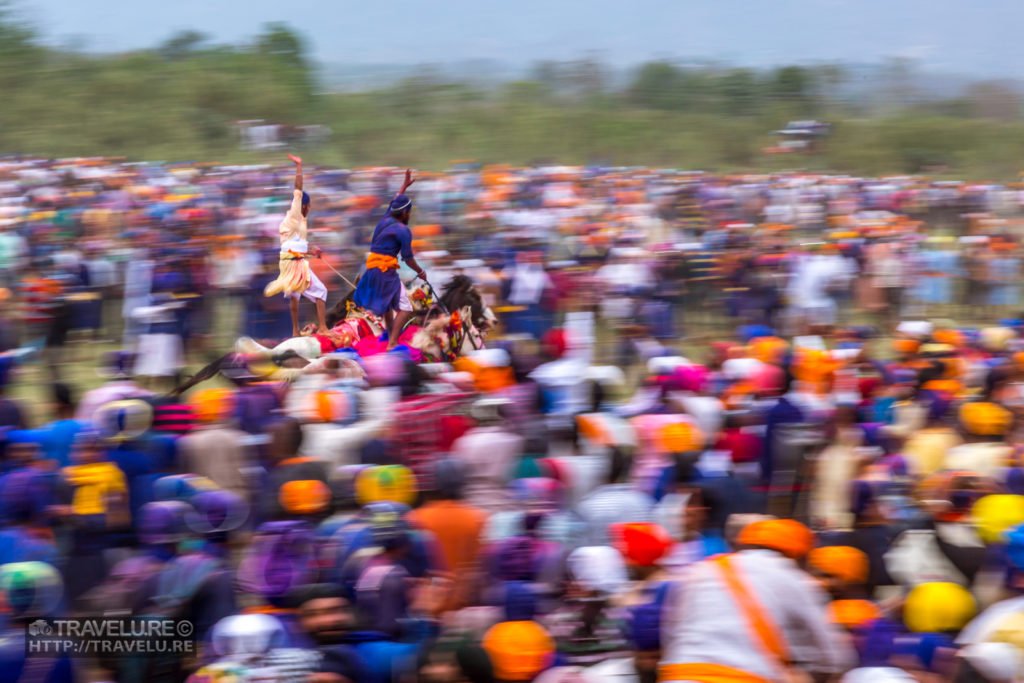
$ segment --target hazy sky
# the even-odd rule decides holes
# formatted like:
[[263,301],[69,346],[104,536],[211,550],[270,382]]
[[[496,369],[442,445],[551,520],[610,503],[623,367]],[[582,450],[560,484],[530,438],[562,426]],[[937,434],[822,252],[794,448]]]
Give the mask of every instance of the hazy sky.
[[88,50],[110,51],[151,46],[180,29],[195,29],[210,34],[217,42],[238,42],[258,32],[266,21],[286,21],[305,36],[316,59],[328,62],[395,64],[457,61],[484,57],[522,65],[538,59],[570,59],[590,51],[616,66],[660,57],[705,58],[756,66],[807,61],[873,62],[888,56],[910,56],[931,69],[975,74],[1018,75],[1024,72],[1024,43],[1019,34],[1024,22],[1024,1],[1015,0],[434,0],[87,0],[20,0],[21,9],[52,43],[65,43],[79,38]]

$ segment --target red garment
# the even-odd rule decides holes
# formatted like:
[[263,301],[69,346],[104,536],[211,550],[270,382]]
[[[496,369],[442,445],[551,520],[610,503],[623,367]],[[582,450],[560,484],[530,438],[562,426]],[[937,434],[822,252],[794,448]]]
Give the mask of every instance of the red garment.
[[714,449],[730,452],[733,463],[752,462],[758,461],[762,458],[763,446],[763,440],[755,434],[743,431],[738,428],[722,430]]
[[463,415],[446,415],[441,418],[441,435],[440,446],[442,451],[450,451],[453,443],[470,429],[475,426],[475,422],[467,416]]

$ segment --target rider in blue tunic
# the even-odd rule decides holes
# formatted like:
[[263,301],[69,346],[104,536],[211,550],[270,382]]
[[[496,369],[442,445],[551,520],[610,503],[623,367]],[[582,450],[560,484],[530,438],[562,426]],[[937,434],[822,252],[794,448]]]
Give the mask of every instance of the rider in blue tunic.
[[388,329],[388,351],[396,346],[402,329],[412,316],[413,309],[407,293],[398,273],[398,256],[414,270],[420,278],[426,281],[426,275],[414,258],[411,245],[412,237],[408,224],[413,203],[404,193],[415,181],[411,176],[411,171],[407,169],[402,187],[390,204],[386,215],[377,225],[373,234],[365,272],[359,281],[353,296],[353,303],[385,318]]

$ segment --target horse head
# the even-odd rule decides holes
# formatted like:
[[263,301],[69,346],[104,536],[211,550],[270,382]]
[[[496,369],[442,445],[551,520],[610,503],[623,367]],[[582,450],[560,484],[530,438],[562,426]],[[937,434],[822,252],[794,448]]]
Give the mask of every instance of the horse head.
[[488,331],[496,325],[497,317],[474,286],[471,279],[465,275],[457,275],[447,284],[441,297],[441,301],[447,310],[453,311],[469,306],[471,312],[467,319],[481,336],[485,336]]

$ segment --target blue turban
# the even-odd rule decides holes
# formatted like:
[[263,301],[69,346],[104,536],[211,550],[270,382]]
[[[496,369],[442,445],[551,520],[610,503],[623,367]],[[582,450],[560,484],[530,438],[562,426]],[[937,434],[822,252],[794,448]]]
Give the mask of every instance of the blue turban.
[[388,210],[389,214],[394,214],[403,211],[412,207],[412,201],[406,194],[398,194],[391,202]]
[[1019,570],[1024,569],[1024,525],[1018,525],[1004,532],[1004,536],[1006,543],[1006,555],[1010,565],[1015,569]]
[[303,191],[302,194],[302,206],[306,206],[310,204],[311,201],[310,196],[307,192]]
[[758,325],[747,325],[739,326],[736,330],[736,334],[744,343],[748,343],[754,338],[775,336],[775,330],[769,326],[756,324]]

